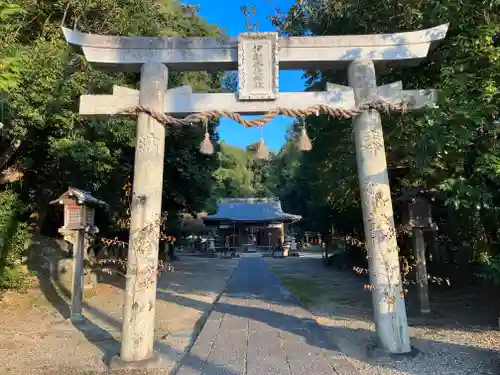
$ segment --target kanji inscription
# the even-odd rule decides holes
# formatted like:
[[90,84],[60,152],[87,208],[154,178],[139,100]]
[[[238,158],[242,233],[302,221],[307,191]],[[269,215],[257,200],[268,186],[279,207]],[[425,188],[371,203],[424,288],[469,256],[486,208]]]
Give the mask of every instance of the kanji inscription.
[[278,96],[278,83],[279,73],[278,50],[278,33],[246,33],[240,35],[238,41],[239,88],[239,100],[275,100]]
[[153,156],[157,156],[158,154],[158,142],[159,140],[157,136],[153,133],[149,133],[146,135],[144,135],[139,138],[138,146],[140,154],[141,153],[143,153],[148,154]]

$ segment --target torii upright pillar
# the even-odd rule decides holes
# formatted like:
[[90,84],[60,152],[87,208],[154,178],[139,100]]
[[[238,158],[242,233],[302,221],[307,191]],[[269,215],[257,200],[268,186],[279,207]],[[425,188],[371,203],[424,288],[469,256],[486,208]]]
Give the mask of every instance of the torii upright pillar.
[[[161,216],[161,203],[162,199],[165,139],[165,127],[150,116],[142,113],[138,115],[131,215],[130,233],[128,255],[128,265],[125,295],[122,334],[121,351],[120,356],[122,361],[129,362],[155,359],[153,347],[154,337],[157,275],[159,239],[159,231]],[[164,99],[168,81],[168,68],[162,63],[147,63],[142,66],[141,72],[140,93],[139,102],[143,105],[158,111],[163,111]]]
[[[411,350],[409,337],[407,319],[399,263],[399,256],[395,233],[392,203],[389,182],[383,132],[380,114],[375,109],[363,111],[353,120],[353,124],[364,227],[369,266],[370,281],[372,286],[373,312],[379,344],[385,349],[392,353],[407,353]],[[375,65],[369,60],[353,61],[348,67],[348,82],[353,89],[357,107],[380,98],[376,81]]]

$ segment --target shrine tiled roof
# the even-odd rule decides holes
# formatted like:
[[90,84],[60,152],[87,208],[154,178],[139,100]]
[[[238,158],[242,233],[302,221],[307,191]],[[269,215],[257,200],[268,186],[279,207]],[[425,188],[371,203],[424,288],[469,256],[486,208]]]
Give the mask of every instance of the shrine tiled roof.
[[302,216],[285,213],[282,211],[281,202],[273,198],[226,198],[219,201],[217,213],[203,217],[204,222],[217,221],[253,222],[292,222],[300,220]]

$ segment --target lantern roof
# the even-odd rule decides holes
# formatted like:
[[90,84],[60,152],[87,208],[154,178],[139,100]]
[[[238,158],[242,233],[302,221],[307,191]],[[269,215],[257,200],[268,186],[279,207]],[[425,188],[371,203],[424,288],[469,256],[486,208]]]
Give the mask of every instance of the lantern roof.
[[91,206],[98,206],[106,208],[108,207],[108,204],[101,200],[93,196],[88,192],[77,188],[69,187],[67,191],[58,198],[50,202],[50,204],[65,204],[61,202],[63,202],[71,199],[72,200],[76,199],[81,204],[85,204]]
[[416,197],[421,196],[428,198],[435,198],[437,197],[439,193],[438,189],[434,188],[427,188],[423,186],[416,186],[408,189],[399,197],[394,201],[399,202],[409,202],[416,198]]

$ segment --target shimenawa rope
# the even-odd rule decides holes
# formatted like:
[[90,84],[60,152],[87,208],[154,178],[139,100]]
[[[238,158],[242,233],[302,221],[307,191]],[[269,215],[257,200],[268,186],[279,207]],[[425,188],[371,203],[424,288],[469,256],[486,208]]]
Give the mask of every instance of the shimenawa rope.
[[260,127],[265,125],[275,117],[279,115],[283,115],[293,117],[305,117],[313,115],[325,114],[334,117],[346,119],[353,118],[362,112],[368,110],[377,110],[387,112],[394,110],[400,110],[404,112],[410,103],[405,101],[393,102],[389,102],[379,99],[359,106],[357,109],[348,109],[334,108],[327,105],[320,104],[311,106],[303,110],[284,108],[277,108],[269,111],[260,118],[256,119],[247,120],[237,113],[217,110],[191,114],[182,119],[177,118],[164,113],[158,112],[144,106],[140,105],[135,108],[116,114],[135,114],[144,113],[152,117],[159,122],[165,125],[169,124],[174,125],[192,125],[193,123],[206,122],[213,119],[219,119],[223,117],[229,118],[246,127]]

